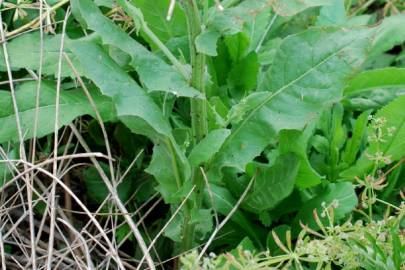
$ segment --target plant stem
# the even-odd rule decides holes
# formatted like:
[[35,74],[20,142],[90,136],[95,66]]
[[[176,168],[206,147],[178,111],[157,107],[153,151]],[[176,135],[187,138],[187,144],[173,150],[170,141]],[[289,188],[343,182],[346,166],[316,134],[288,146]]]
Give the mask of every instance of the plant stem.
[[[205,95],[204,71],[205,67],[205,55],[198,53],[195,47],[195,40],[197,36],[201,33],[201,20],[198,8],[195,0],[187,0],[185,6],[187,18],[189,35],[190,48],[190,52],[192,71],[191,85]],[[205,100],[191,99],[191,109],[192,125],[193,137],[194,143],[198,143],[207,133],[206,104]]]
[[131,16],[135,23],[138,22],[138,26],[143,33],[150,38],[153,43],[161,50],[170,61],[183,77],[187,80],[189,79],[189,75],[187,71],[182,64],[171,52],[156,35],[149,27],[144,20],[142,12],[139,8],[137,8],[130,3],[125,0],[117,0],[117,2],[129,16]]
[[[184,7],[187,19],[190,49],[190,57],[192,69],[191,85],[205,95],[205,84],[204,80],[205,62],[205,55],[198,53],[195,46],[195,39],[201,32],[201,19],[199,10],[195,0],[184,0]],[[183,230],[182,251],[189,250],[193,245],[195,230],[195,225],[190,223],[192,209],[199,209],[202,201],[204,186],[204,180],[202,175],[198,168],[193,168],[192,180],[196,188],[193,202],[190,202],[186,208]],[[195,99],[191,99],[191,121],[193,141],[193,145],[195,145],[204,138],[208,131],[207,118],[207,107],[206,100]]]
[[170,51],[156,35],[151,30],[147,25],[145,22],[142,26],[142,30],[154,43],[165,55],[175,67],[181,74],[184,78],[188,80],[189,76],[186,70],[179,60],[173,55]]

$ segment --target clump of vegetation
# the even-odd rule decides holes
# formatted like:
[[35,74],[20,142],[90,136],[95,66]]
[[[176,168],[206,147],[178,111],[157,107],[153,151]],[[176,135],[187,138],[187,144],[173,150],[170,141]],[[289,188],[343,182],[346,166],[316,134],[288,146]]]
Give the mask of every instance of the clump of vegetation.
[[397,0],[197,0],[12,0],[0,2],[0,259],[1,269],[358,269],[404,269],[404,229],[405,143],[405,2]]
[[270,251],[258,252],[253,248],[251,242],[245,241],[234,250],[217,256],[213,253],[206,257],[200,259],[196,251],[188,254],[181,258],[183,269],[202,269],[206,270],[245,269],[255,270],[266,269],[334,269],[334,267],[341,267],[338,269],[405,269],[404,256],[405,237],[400,228],[405,212],[405,207],[402,203],[400,208],[394,207],[397,214],[388,216],[380,220],[364,224],[362,220],[358,220],[353,224],[350,220],[340,225],[334,224],[333,211],[336,207],[336,203],[324,209],[320,216],[327,215],[327,224],[323,224],[315,211],[314,217],[321,231],[315,231],[303,225],[303,230],[292,243],[291,231],[287,231],[283,240],[273,231],[274,243],[278,246],[273,255]]

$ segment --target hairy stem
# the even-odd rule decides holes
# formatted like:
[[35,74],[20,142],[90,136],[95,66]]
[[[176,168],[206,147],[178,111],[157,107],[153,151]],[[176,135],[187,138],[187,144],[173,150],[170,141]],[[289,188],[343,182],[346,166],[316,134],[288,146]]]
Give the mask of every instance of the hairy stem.
[[[185,9],[187,17],[188,28],[189,34],[190,52],[192,71],[191,85],[205,95],[204,68],[205,70],[205,55],[198,53],[195,46],[195,39],[201,32],[201,20],[198,8],[195,0],[187,0],[185,4]],[[207,122],[206,101],[198,99],[191,99],[191,107],[192,129],[194,143],[197,143],[204,138],[208,131]]]
[[[201,32],[201,19],[199,10],[195,0],[184,0],[184,6],[187,19],[189,37],[190,51],[190,57],[192,69],[191,85],[205,95],[205,84],[204,80],[205,62],[205,55],[198,53],[195,46],[195,39]],[[192,248],[195,232],[195,225],[189,224],[192,208],[199,209],[202,202],[204,183],[203,177],[198,168],[193,168],[192,181],[196,188],[193,202],[189,203],[186,212],[184,222],[183,236],[182,249],[185,250]],[[204,138],[208,131],[207,118],[207,107],[206,100],[191,99],[191,121],[193,141],[193,145],[195,145]]]

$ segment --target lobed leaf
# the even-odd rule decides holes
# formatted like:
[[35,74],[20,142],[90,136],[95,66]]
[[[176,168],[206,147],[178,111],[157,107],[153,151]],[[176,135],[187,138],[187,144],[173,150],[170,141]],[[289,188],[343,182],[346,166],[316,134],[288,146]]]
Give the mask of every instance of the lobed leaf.
[[[104,181],[101,177],[97,169],[93,167],[87,167],[83,172],[83,182],[86,188],[88,197],[97,204],[101,204],[106,199],[109,194],[109,191]],[[117,187],[117,194],[122,201],[127,201],[131,195],[134,190],[133,183],[133,179],[129,178],[125,178]],[[105,163],[100,163],[103,170],[107,173],[109,168]]]
[[102,14],[96,5],[89,0],[72,0],[72,6],[75,16],[82,17],[85,21],[89,29],[95,31],[100,37],[104,43],[115,47],[121,50],[131,56],[132,60],[130,64],[137,72],[141,81],[149,91],[160,91],[169,92],[176,96],[181,96],[197,98],[203,98],[202,94],[195,89],[189,86],[187,81],[171,66],[133,39],[118,26]]
[[70,43],[73,52],[78,58],[83,68],[84,75],[92,80],[100,89],[103,95],[113,98],[117,111],[118,117],[128,117],[137,118],[137,124],[132,127],[139,134],[155,139],[171,135],[171,128],[164,117],[160,109],[138,84],[123,70],[117,65],[101,47],[96,44],[91,42],[78,40]]
[[[161,110],[136,82],[111,59],[106,52],[104,52],[100,46],[91,42],[78,40],[71,43],[72,49],[75,54],[81,62],[85,75],[93,81],[100,89],[103,94],[112,97],[116,108],[118,117],[132,132],[144,135],[151,139],[158,144],[154,150],[151,166],[149,172],[154,175],[160,186],[160,190],[166,201],[172,201],[172,193],[181,189],[184,182],[190,178],[190,170],[188,162],[186,158],[173,138],[171,127]],[[168,167],[171,169],[154,171],[155,164],[162,167]],[[174,178],[171,178],[175,172]],[[166,181],[169,177],[170,181]]]
[[196,50],[201,53],[205,54],[209,56],[217,56],[217,49],[216,51],[217,46],[217,42],[221,35],[218,31],[206,30],[207,31],[203,31],[200,35],[199,34],[195,40]]

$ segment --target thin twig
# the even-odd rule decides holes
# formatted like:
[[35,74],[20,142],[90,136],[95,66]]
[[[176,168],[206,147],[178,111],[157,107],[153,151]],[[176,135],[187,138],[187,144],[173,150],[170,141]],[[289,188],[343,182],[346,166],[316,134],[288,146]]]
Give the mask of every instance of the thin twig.
[[109,247],[110,251],[111,254],[117,263],[120,270],[121,269],[125,269],[123,266],[121,258],[117,254],[115,249],[110,240],[99,223],[84,204],[77,196],[77,195],[64,184],[63,181],[56,177],[51,173],[44,169],[28,162],[23,160],[21,160],[21,162],[27,164],[28,166],[33,168],[37,170],[43,174],[49,177],[58,183],[62,188],[66,190],[69,194],[76,202],[85,212],[99,231]]
[[[15,83],[30,81],[34,81],[37,79],[33,78],[22,78],[20,79],[15,79],[14,78],[13,83]],[[1,80],[0,85],[2,85],[10,84],[10,81],[8,80],[6,81],[2,81]]]
[[202,174],[203,178],[205,182],[210,199],[213,211],[215,211],[214,212],[215,223],[217,227],[219,225],[219,221],[217,212],[215,208],[215,205],[213,193],[211,188],[207,177],[203,168],[204,167],[200,167],[200,170]]
[[[39,8],[40,36],[40,49],[39,64],[37,85],[36,94],[36,99],[35,112],[33,133],[31,162],[35,165],[36,147],[36,141],[38,125],[39,117],[40,92],[42,80],[42,73],[44,53],[44,40],[43,21],[42,17],[43,11],[43,0],[39,0],[40,4]],[[31,238],[32,250],[32,269],[35,270],[36,268],[36,264],[35,241],[35,230],[33,222],[32,194],[32,190],[28,190],[27,198],[28,202],[28,206],[30,213],[29,217],[30,223]],[[32,174],[29,180],[32,187],[33,181],[33,176]]]
[[241,203],[242,203],[251,187],[256,177],[256,173],[250,181],[248,185],[243,193],[235,205],[224,219],[216,228],[203,248],[197,258],[196,263],[197,265],[208,248],[215,238],[216,235],[229,220],[239,207]]
[[[57,80],[56,92],[55,109],[54,135],[54,143],[53,147],[54,155],[53,169],[52,169],[54,177],[57,177],[58,164],[57,161],[58,150],[59,128],[59,114],[60,98],[62,75],[62,63],[63,59],[64,43],[66,31],[67,22],[70,15],[70,7],[68,7],[64,20],[62,28],[62,32],[58,63]],[[52,258],[54,242],[54,232],[56,220],[56,182],[52,180],[52,187],[50,197],[50,228],[48,253],[47,270],[52,270]]]
[[[187,195],[183,200],[179,206],[175,211],[170,218],[159,232],[154,238],[148,247],[148,252],[153,247],[157,240],[163,233],[166,229],[171,223],[177,215],[193,192],[195,188],[195,186],[193,186],[189,193]],[[138,264],[137,270],[140,270],[143,262],[145,259],[145,255],[140,261],[139,266]]]
[[5,37],[2,37],[1,42],[5,41],[5,39],[18,34],[30,28],[35,26],[40,20],[44,20],[50,13],[58,9],[70,1],[71,0],[62,0],[43,13],[41,17],[37,17],[37,18],[22,26],[10,32],[6,33]]
[[[118,196],[117,191],[111,184],[97,160],[93,158],[90,158],[98,172],[101,178],[104,182],[108,190],[111,195],[111,197],[115,202],[117,206],[122,212],[127,213],[128,211]],[[126,215],[124,217],[132,231],[142,251],[146,257],[149,267],[153,270],[155,270],[154,262],[147,250],[147,248],[142,236],[133,219]],[[85,141],[81,135],[73,125],[70,126],[81,144],[86,151],[90,151],[90,149]]]
[[79,239],[82,241],[86,256],[87,264],[88,269],[95,269],[92,261],[90,256],[90,252],[86,242],[82,235],[67,221],[60,218],[58,218],[58,221],[62,223],[70,229],[77,237]]
[[[4,40],[3,44],[3,48],[4,60],[6,65],[7,73],[9,81],[10,90],[12,98],[13,107],[15,114],[16,123],[18,134],[19,141],[20,145],[20,158],[26,161],[26,155],[22,129],[20,119],[19,110],[16,97],[14,85],[13,78],[9,61],[9,57],[7,47],[7,43],[5,40],[5,33],[3,27],[3,21],[1,11],[0,13],[0,31],[1,39]],[[28,205],[30,216],[30,226],[32,240],[35,233],[33,230],[33,228],[32,203],[28,203]],[[35,247],[32,243],[31,250],[31,261],[32,259],[35,267]],[[33,201],[29,194],[32,194],[27,184],[27,190],[28,201]],[[24,175],[25,180],[26,182],[30,181],[28,175]],[[37,268],[33,267],[34,270]]]
[[6,269],[6,265],[5,252],[3,239],[2,230],[0,230],[0,251],[1,261],[2,269]]

